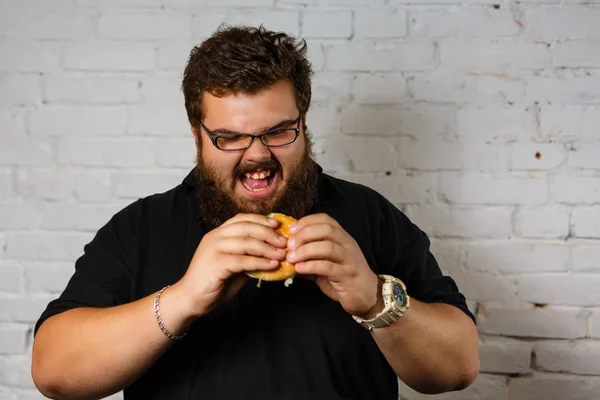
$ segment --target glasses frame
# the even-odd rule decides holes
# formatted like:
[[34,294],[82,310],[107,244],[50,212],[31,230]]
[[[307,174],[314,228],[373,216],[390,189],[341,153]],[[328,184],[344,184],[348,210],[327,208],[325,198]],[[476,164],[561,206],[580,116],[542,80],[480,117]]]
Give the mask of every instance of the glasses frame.
[[[224,151],[240,151],[245,150],[251,147],[255,139],[259,139],[261,143],[267,147],[279,147],[286,146],[295,142],[300,134],[300,123],[302,120],[302,114],[300,114],[296,120],[292,122],[296,124],[296,128],[280,128],[265,132],[258,135],[246,134],[222,135],[216,135],[210,130],[200,121],[199,122],[201,127],[205,132],[211,141],[214,146],[219,150]],[[295,134],[294,139],[288,143],[276,145],[267,144],[263,139],[263,137],[272,133],[281,130],[294,130]],[[221,137],[229,137],[231,136],[250,137],[251,139],[249,144],[245,147],[237,149],[225,149],[221,148],[218,144],[218,139]]]

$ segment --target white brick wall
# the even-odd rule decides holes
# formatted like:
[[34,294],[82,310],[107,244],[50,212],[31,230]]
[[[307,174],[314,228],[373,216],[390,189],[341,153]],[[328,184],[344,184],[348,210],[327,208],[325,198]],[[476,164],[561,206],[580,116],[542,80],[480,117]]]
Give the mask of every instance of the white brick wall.
[[[30,378],[31,329],[44,306],[63,288],[84,245],[116,211],[139,197],[166,190],[179,182],[194,164],[195,151],[186,118],[179,82],[189,51],[222,23],[264,24],[269,28],[307,37],[314,70],[313,103],[308,118],[320,164],[332,174],[373,187],[406,212],[432,239],[432,247],[444,272],[453,275],[478,317],[482,372],[471,389],[437,398],[466,400],[595,399],[600,391],[599,349],[600,333],[600,2],[579,0],[269,0],[0,0],[0,400],[41,400]],[[403,399],[428,399],[402,385]]]

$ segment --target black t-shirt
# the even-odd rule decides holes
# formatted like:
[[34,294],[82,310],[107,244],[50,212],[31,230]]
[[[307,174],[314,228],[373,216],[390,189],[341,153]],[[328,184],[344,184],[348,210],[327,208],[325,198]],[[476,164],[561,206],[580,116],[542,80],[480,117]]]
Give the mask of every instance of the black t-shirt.
[[[398,399],[397,378],[368,331],[358,325],[340,305],[323,294],[312,281],[296,278],[291,286],[285,287],[282,282],[265,282],[258,288],[255,280],[249,280],[236,297],[195,322],[184,339],[176,343],[146,373],[124,391],[126,399],[329,399]],[[116,214],[84,249],[84,253],[76,262],[76,270],[61,296],[50,303],[36,324],[35,331],[50,316],[78,307],[110,307],[138,300],[176,282],[183,276],[206,229],[198,213],[194,176],[191,172],[181,184],[168,192],[141,199]],[[452,278],[443,276],[429,249],[428,237],[393,205],[373,190],[320,173],[318,183],[318,198],[312,212],[329,214],[356,240],[371,268],[376,272],[396,276],[406,284],[409,295],[423,302],[442,302],[456,306],[473,318]]]

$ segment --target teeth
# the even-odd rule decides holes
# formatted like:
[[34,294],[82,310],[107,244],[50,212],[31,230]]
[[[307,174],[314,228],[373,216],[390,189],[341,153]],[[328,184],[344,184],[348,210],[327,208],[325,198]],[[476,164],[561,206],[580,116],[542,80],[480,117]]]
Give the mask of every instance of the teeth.
[[271,172],[269,171],[266,172],[250,174],[252,173],[246,173],[245,176],[250,179],[254,179],[256,180],[261,179],[265,179],[265,178],[270,176]]

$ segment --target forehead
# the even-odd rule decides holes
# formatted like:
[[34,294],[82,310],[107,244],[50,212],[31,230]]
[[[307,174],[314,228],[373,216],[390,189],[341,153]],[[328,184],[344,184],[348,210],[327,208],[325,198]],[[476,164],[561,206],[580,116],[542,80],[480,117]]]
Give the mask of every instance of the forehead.
[[296,104],[294,88],[290,82],[285,79],[252,94],[236,93],[218,97],[204,91],[203,96],[204,124],[213,129],[222,128],[240,132],[253,132],[287,119],[295,119],[298,115],[298,109]]

